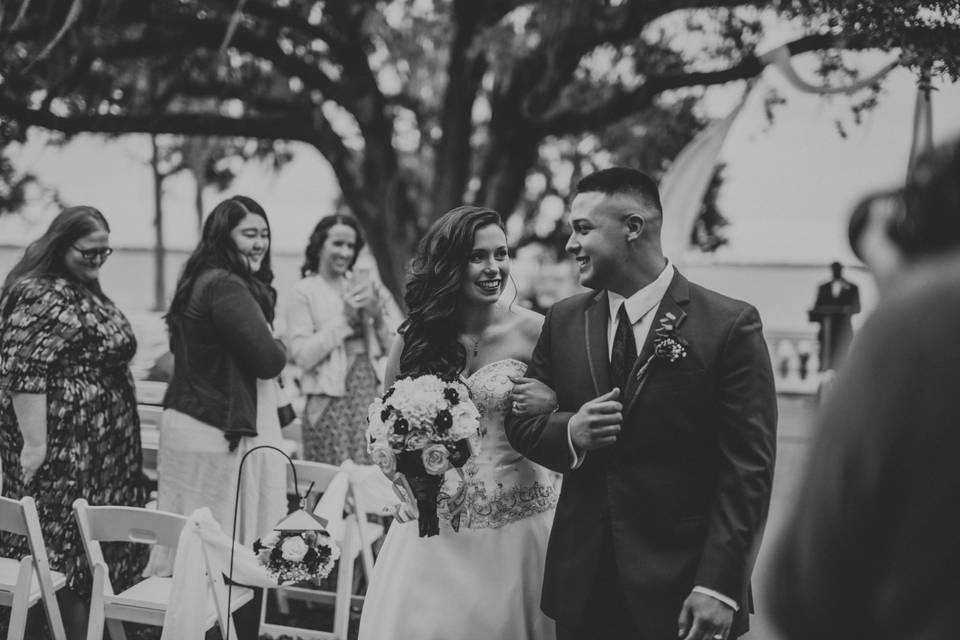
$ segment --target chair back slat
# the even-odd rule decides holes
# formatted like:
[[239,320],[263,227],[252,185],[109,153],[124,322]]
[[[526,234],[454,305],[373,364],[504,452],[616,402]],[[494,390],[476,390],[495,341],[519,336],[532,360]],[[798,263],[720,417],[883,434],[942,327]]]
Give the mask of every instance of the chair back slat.
[[357,528],[359,524],[355,514],[350,514],[345,520],[344,536],[340,546],[341,556],[337,563],[336,601],[334,615],[334,632],[338,638],[348,639],[349,615],[352,599],[351,595],[353,584],[354,564],[353,559],[354,555],[353,546]]
[[186,517],[176,514],[148,509],[133,507],[105,506],[86,506],[86,529],[85,534],[89,539],[102,542],[109,541],[120,541],[147,544],[157,544],[173,548],[177,546],[181,532],[187,521]]
[[[27,496],[18,501],[0,497],[0,530],[26,536],[30,554],[21,559],[21,575],[18,581],[18,590],[30,590],[31,578],[35,578],[39,586],[48,626],[56,640],[64,640],[66,636],[56,596],[56,589],[53,584],[50,566],[35,502],[32,497]],[[21,615],[18,610],[12,618]],[[14,608],[18,608],[15,597]]]
[[20,501],[4,497],[0,497],[0,531],[4,531],[23,536],[28,536],[26,519],[23,511],[23,507]]

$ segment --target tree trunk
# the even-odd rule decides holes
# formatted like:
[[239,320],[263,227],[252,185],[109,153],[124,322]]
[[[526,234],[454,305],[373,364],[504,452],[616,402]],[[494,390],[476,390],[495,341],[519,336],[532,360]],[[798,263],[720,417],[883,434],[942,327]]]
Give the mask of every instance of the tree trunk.
[[525,130],[511,128],[492,133],[492,138],[481,174],[481,186],[475,198],[475,204],[497,210],[505,221],[513,214],[522,196],[528,171],[535,165],[542,137],[532,127]]
[[394,150],[388,136],[385,142],[368,145],[363,161],[362,171],[336,159],[331,163],[341,185],[343,198],[362,228],[368,246],[377,264],[384,285],[391,291],[399,305],[403,308],[403,291],[407,264],[419,237],[419,216],[408,190],[408,186],[400,174]]
[[152,154],[150,163],[153,176],[154,198],[154,206],[155,210],[154,221],[155,234],[154,261],[155,274],[154,281],[154,302],[153,311],[162,312],[166,310],[166,285],[165,262],[166,253],[163,235],[163,209],[162,202],[164,177],[159,170],[159,148],[156,135],[151,135]]
[[391,291],[400,307],[404,309],[403,294],[408,264],[420,235],[417,222],[417,214],[412,203],[406,193],[406,186],[397,175],[392,178],[379,180],[371,186],[362,199],[351,198],[345,194],[348,203],[363,227],[369,248],[377,263],[383,283]]
[[204,217],[204,211],[203,192],[206,185],[202,172],[194,171],[195,183],[194,205],[196,217],[198,240],[202,232],[202,228]]
[[473,131],[473,106],[487,65],[484,56],[468,56],[469,51],[476,35],[478,15],[482,9],[482,4],[473,0],[462,0],[454,6],[454,23],[457,29],[451,48],[446,77],[448,81],[440,118],[442,137],[437,147],[434,165],[434,178],[430,219],[436,219],[448,210],[463,204],[465,191],[470,175],[472,153],[471,138]]

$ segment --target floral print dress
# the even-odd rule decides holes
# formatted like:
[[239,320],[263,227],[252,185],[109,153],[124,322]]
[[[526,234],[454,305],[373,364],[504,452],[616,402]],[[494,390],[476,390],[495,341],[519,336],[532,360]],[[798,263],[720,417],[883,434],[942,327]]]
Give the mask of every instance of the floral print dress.
[[[25,279],[10,289],[0,303],[0,454],[2,458],[4,496],[18,499],[28,494],[35,498],[51,566],[67,575],[68,587],[84,595],[91,589],[91,577],[71,504],[78,498],[86,498],[91,505],[144,506],[148,491],[143,473],[139,422],[133,381],[128,365],[136,350],[136,340],[128,321],[112,302],[99,298],[83,287],[60,277],[36,277]],[[19,458],[23,440],[12,405],[11,393],[47,394],[47,456],[31,482],[24,484]],[[115,590],[131,585],[146,560],[144,546],[110,542],[103,546]],[[19,557],[27,553],[25,537],[0,537],[0,556]]]

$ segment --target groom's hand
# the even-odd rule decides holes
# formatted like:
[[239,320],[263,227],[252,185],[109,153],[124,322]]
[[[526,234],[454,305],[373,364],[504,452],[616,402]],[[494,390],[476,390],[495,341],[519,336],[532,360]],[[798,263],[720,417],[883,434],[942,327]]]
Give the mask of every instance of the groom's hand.
[[708,595],[694,591],[688,596],[683,605],[679,619],[678,637],[684,640],[726,640],[727,636],[732,625],[734,610],[719,600]]
[[570,419],[568,426],[572,442],[578,451],[590,451],[614,444],[621,429],[623,404],[619,402],[620,391],[617,387],[612,390],[583,404],[580,408]]

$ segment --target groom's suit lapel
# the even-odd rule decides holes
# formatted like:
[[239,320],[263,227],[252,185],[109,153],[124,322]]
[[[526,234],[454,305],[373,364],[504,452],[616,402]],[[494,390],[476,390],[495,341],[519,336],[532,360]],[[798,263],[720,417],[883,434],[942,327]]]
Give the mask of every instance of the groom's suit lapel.
[[677,331],[686,319],[687,314],[684,309],[689,301],[689,281],[676,271],[670,285],[659,306],[640,352],[628,379],[628,383],[623,395],[624,417],[630,412],[645,384],[647,377],[656,374],[656,366],[653,362],[642,377],[638,374],[654,352],[654,344],[657,331],[665,323],[672,325]]
[[606,291],[599,291],[584,311],[584,321],[585,341],[590,373],[596,397],[611,390],[609,374],[609,352],[608,339],[609,305]]

